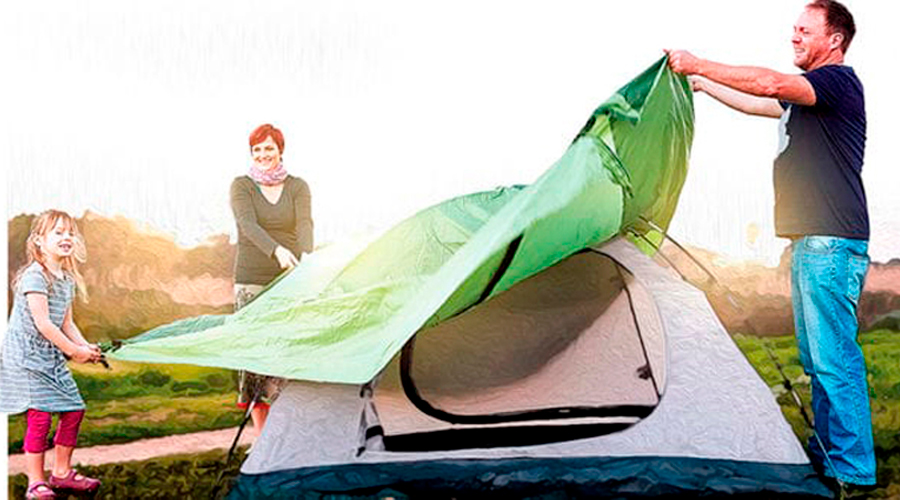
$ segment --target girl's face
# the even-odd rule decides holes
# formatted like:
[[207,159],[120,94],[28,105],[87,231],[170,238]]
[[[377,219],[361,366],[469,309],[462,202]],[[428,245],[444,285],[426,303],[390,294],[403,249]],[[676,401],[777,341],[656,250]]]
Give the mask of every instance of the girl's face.
[[37,240],[42,254],[51,259],[58,260],[72,255],[75,250],[75,237],[72,225],[67,223],[64,219],[59,218],[53,228]]
[[251,147],[251,157],[256,167],[261,171],[266,171],[277,167],[281,161],[281,155],[277,143],[273,140],[271,136],[267,136],[266,140]]

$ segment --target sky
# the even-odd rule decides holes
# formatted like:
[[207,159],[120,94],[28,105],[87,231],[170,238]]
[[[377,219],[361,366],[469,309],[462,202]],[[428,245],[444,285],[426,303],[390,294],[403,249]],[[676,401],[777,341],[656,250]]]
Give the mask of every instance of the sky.
[[[663,47],[684,48],[704,57],[734,64],[754,64],[792,73],[790,29],[805,2],[763,1],[738,14],[728,2],[565,2],[558,5],[464,2],[432,7],[410,2],[263,3],[163,1],[150,3],[98,2],[21,4],[4,20],[4,55],[19,76],[7,79],[5,139],[0,150],[7,162],[7,217],[58,207],[80,215],[87,209],[107,216],[125,215],[190,247],[213,234],[235,232],[227,196],[230,181],[248,168],[247,135],[257,124],[272,122],[286,133],[285,166],[311,185],[318,244],[389,226],[419,210],[450,197],[503,185],[530,183],[553,164],[598,103],[661,56]],[[776,121],[742,116],[701,95],[696,99],[696,131],[691,167],[671,232],[676,238],[733,257],[776,261],[786,242],[773,236],[771,162],[776,150]],[[866,85],[869,117],[869,144],[864,172],[873,226],[871,254],[878,261],[900,256],[900,197],[894,196],[900,177],[890,150],[893,119],[900,111],[886,63],[890,28],[884,6],[848,1],[861,29],[847,57]]]
[[[191,247],[213,234],[234,232],[228,201],[229,182],[249,168],[247,136],[258,124],[270,122],[282,129],[286,138],[284,165],[311,185],[316,241],[320,244],[386,228],[421,209],[453,196],[500,186],[532,182],[558,159],[597,105],[664,54],[663,48],[684,48],[708,59],[794,72],[789,36],[805,1],[763,0],[755,2],[680,1],[448,2],[236,2],[225,0],[126,2],[15,2],[0,11],[0,60],[6,70],[1,86],[0,153],[7,217],[58,207],[80,216],[86,209],[107,216],[123,215]],[[694,143],[689,173],[670,233],[682,242],[704,247],[734,259],[755,259],[774,265],[786,243],[773,235],[771,163],[777,146],[777,121],[742,116],[698,94]],[[860,30],[846,58],[865,84],[869,125],[864,177],[872,222],[871,257],[883,262],[900,255],[900,171],[893,149],[900,111],[890,57],[898,9],[894,3],[847,1]]]

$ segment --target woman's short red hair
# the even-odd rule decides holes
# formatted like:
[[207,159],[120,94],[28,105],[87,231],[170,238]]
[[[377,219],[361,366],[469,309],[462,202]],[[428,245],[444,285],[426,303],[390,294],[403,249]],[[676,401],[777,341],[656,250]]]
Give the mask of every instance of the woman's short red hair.
[[263,124],[256,128],[249,136],[249,143],[251,148],[256,145],[265,141],[270,135],[278,147],[280,153],[284,153],[284,138],[282,132],[277,128],[270,124]]

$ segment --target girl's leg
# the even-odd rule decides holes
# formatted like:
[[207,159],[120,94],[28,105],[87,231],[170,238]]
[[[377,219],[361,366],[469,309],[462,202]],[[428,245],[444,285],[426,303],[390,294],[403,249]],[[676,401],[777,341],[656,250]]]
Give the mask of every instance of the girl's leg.
[[83,409],[79,411],[65,412],[60,413],[56,434],[54,439],[55,449],[55,460],[53,468],[53,475],[60,477],[64,477],[68,475],[71,468],[71,460],[74,449],[77,443],[78,432],[85,413]]
[[72,447],[56,444],[54,448],[55,456],[55,460],[52,467],[51,475],[58,477],[65,477],[71,469],[71,459],[74,451],[74,447]]
[[49,484],[55,488],[61,488],[78,491],[95,491],[100,485],[100,481],[83,475],[72,469],[71,464],[72,455],[77,443],[78,432],[85,412],[82,410],[78,411],[60,413],[59,422],[54,440],[55,446],[55,461]]
[[51,425],[51,413],[30,409],[26,412],[26,428],[24,440],[24,448],[26,464],[26,473],[28,477],[29,485],[39,482],[45,481],[44,468],[44,452],[46,449],[47,438]]

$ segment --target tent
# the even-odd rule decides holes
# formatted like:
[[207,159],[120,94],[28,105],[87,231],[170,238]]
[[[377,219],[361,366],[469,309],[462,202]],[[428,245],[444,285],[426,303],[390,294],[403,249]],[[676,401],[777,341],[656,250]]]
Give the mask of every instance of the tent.
[[419,333],[373,383],[357,385],[292,381],[272,407],[268,422],[243,466],[231,498],[291,498],[303,492],[310,498],[332,495],[352,497],[475,498],[518,497],[563,498],[594,497],[641,498],[662,495],[753,498],[830,498],[769,390],[737,348],[701,292],[655,262],[622,237],[597,248],[581,252],[455,318]]
[[265,431],[255,445],[232,495],[241,498],[337,495],[442,497],[552,496],[734,493],[827,496],[770,393],[723,330],[700,292],[671,277],[648,257],[672,217],[686,173],[693,128],[692,94],[685,78],[671,72],[662,58],[596,109],[559,161],[533,183],[454,198],[418,213],[366,246],[335,246],[315,252],[234,315],[196,317],[154,329],[109,351],[109,357],[136,361],[188,363],[241,369],[293,379],[272,409]]

